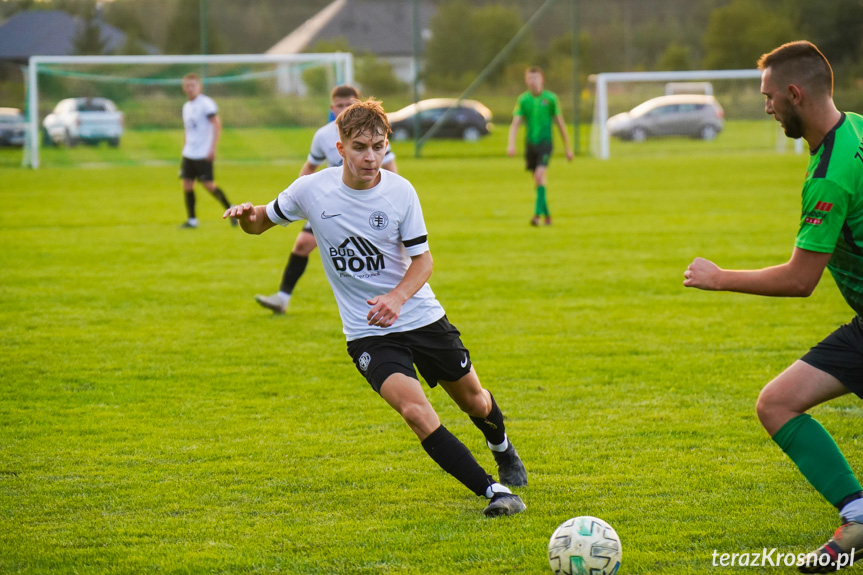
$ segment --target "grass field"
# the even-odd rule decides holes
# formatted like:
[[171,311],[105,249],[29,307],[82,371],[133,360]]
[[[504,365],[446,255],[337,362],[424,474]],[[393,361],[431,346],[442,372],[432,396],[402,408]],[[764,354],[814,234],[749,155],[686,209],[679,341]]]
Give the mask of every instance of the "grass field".
[[[199,192],[199,230],[179,230],[183,209],[174,163],[98,168],[0,169],[0,268],[0,573],[547,574],[546,544],[556,525],[575,515],[595,515],[611,522],[623,540],[623,574],[771,573],[792,568],[724,568],[712,565],[712,552],[803,552],[822,542],[836,526],[836,516],[760,428],[752,406],[761,386],[852,314],[827,275],[810,299],[786,300],[684,290],[681,272],[699,254],[728,267],[766,266],[787,260],[793,245],[805,158],[788,154],[698,154],[565,162],[558,156],[550,169],[549,199],[556,223],[547,229],[527,226],[534,199],[520,160],[496,156],[413,159],[403,148],[398,166],[420,192],[435,262],[431,285],[470,349],[479,375],[498,400],[530,475],[530,485],[518,490],[529,508],[519,516],[491,520],[480,515],[484,503],[438,469],[423,452],[410,431],[357,374],[347,355],[335,304],[316,256],[298,287],[288,314],[277,318],[257,306],[251,296],[274,291],[299,226],[252,237],[226,225],[215,202]],[[299,169],[307,144],[280,164],[223,163],[216,176],[232,202],[272,200]],[[858,470],[863,466],[860,403],[848,397],[813,410]],[[427,393],[444,421],[490,469],[494,468],[480,434],[438,388]]]

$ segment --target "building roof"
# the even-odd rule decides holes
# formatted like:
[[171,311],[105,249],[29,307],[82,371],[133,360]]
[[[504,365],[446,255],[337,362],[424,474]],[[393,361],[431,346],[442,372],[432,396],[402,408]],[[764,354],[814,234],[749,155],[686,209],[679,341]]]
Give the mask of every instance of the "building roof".
[[[313,49],[316,43],[344,39],[353,51],[370,53],[380,56],[398,56],[411,55],[413,51],[413,3],[403,0],[336,0],[329,5],[266,52],[272,54],[291,54]],[[428,0],[421,0],[419,5],[421,35],[425,39],[434,11],[434,5]]]
[[[0,25],[0,60],[13,60],[26,62],[32,55],[75,55],[74,40],[80,28],[84,25],[84,21],[80,18],[61,11],[47,11],[38,10],[18,12]],[[99,22],[102,32],[101,36],[105,46],[105,54],[112,53],[122,48],[127,40],[125,34],[115,27]]]

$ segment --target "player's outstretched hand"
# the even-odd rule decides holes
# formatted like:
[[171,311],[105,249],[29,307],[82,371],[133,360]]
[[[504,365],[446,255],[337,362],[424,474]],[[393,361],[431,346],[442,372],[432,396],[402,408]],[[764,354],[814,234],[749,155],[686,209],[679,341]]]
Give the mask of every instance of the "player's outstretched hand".
[[369,326],[388,327],[393,325],[399,316],[401,308],[404,302],[396,295],[391,292],[390,293],[376,297],[367,301],[371,308],[367,316]]
[[508,156],[512,157],[515,156],[516,152],[516,147],[514,146],[508,146],[507,151]]
[[686,287],[692,287],[704,290],[719,290],[718,280],[721,270],[717,265],[710,261],[703,258],[696,257],[684,273],[684,280],[683,285]]
[[230,217],[236,218],[239,220],[246,220],[252,222],[256,222],[256,214],[253,203],[246,202],[245,203],[233,206],[227,209],[223,215],[223,219]]

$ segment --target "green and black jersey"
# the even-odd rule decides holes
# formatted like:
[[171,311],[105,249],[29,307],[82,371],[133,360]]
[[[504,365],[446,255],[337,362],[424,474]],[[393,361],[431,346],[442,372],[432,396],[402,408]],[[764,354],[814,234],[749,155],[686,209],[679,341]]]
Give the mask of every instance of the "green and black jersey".
[[513,114],[522,117],[526,123],[526,144],[534,145],[552,143],[552,125],[555,118],[560,112],[560,105],[557,95],[545,89],[539,95],[535,96],[529,91],[519,95]]
[[816,151],[811,154],[802,194],[802,214],[795,246],[812,251],[833,254],[828,267],[846,301],[858,315],[863,316],[863,140],[863,117],[853,113],[843,113],[840,121],[826,136]]

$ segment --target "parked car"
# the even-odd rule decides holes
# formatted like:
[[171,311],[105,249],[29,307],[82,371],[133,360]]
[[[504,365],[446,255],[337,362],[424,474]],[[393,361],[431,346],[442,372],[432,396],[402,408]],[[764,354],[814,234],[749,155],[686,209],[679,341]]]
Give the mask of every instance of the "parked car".
[[111,100],[99,97],[87,98],[80,97],[61,100],[43,122],[45,144],[63,144],[73,146],[81,142],[95,145],[105,140],[112,147],[118,146],[123,132],[123,115]]
[[438,98],[423,100],[394,112],[387,114],[392,131],[392,139],[398,141],[407,140],[413,138],[414,118],[418,113],[420,135],[425,134],[437,120],[443,116],[447,109],[452,107],[444,122],[435,133],[433,137],[446,138],[461,138],[468,141],[474,141],[490,133],[492,113],[486,106],[475,100],[460,100],[453,98]]
[[0,107],[0,146],[24,146],[26,128],[26,120],[20,109],[16,108]]
[[608,119],[607,126],[611,135],[625,140],[642,141],[650,137],[671,136],[685,136],[707,140],[713,140],[722,131],[724,123],[724,112],[720,104],[712,95],[693,94],[680,94],[657,97],[646,101],[627,112],[615,115]]

